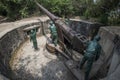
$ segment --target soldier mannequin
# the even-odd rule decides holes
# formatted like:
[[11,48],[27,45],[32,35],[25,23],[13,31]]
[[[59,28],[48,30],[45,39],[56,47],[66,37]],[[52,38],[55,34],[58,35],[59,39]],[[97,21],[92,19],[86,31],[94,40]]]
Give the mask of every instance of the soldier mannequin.
[[85,69],[85,80],[89,80],[89,74],[91,70],[93,62],[99,58],[101,50],[101,47],[99,43],[97,42],[101,39],[100,38],[99,36],[95,36],[93,40],[87,43],[87,47],[85,51],[84,57],[83,57],[81,62],[80,63],[80,68],[81,70],[85,62],[87,62]]
[[49,28],[51,33],[52,40],[55,46],[57,46],[58,38],[57,31],[55,26],[53,22],[51,20]]
[[37,42],[36,37],[36,29],[32,29],[30,32],[30,41],[33,41],[33,45],[35,50],[38,50]]

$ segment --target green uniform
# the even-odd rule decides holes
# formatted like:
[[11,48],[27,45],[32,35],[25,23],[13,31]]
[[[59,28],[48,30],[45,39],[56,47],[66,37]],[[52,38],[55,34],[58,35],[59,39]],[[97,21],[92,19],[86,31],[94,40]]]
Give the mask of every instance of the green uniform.
[[99,58],[101,50],[101,47],[99,43],[97,42],[101,39],[97,36],[96,36],[93,41],[88,42],[88,44],[86,45],[88,45],[86,50],[85,51],[84,58],[83,56],[81,63],[80,64],[80,68],[81,70],[85,62],[87,62],[87,64],[85,68],[85,80],[89,80],[89,74],[91,70],[93,62]]
[[55,46],[57,46],[58,38],[57,31],[55,25],[52,23],[51,23],[49,28],[51,33],[52,40]]
[[33,43],[34,49],[37,50],[38,49],[36,37],[36,30],[31,30],[30,37],[30,41],[34,42]]

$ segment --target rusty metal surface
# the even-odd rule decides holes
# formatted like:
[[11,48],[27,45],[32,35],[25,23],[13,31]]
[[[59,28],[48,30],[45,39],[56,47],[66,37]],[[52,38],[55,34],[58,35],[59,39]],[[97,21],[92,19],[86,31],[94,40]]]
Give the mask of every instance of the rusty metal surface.
[[[89,31],[89,27],[85,27],[88,25],[85,25],[85,24],[81,26],[81,29],[78,28],[80,27],[74,26],[72,26],[74,24],[70,24],[72,25],[70,26],[67,25],[63,22],[65,21],[63,21],[59,18],[55,16],[55,15],[51,13],[46,9],[38,3],[36,1],[36,3],[43,12],[48,15],[48,16],[55,24],[57,28],[58,35],[59,39],[58,37],[60,44],[64,44],[68,46],[72,46],[72,48],[79,52],[83,52],[84,48],[84,44],[83,43],[87,41],[89,36],[94,36],[92,35],[87,35],[93,32],[90,32],[94,29],[92,29],[93,28],[95,27],[96,26],[92,24],[91,26],[92,26],[91,30]],[[77,24],[73,23],[75,24],[75,25]]]

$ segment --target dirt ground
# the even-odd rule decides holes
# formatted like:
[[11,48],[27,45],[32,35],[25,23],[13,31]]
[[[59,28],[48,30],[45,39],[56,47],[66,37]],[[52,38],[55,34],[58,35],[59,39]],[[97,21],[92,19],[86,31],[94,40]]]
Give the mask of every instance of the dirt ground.
[[16,55],[17,56],[14,56],[11,62],[11,67],[12,69],[15,73],[17,77],[17,80],[76,80],[74,76],[71,73],[66,67],[62,61],[55,55],[51,54],[47,51],[45,46],[46,42],[46,38],[43,36],[37,38],[39,50],[37,51],[34,50],[32,42],[29,41],[29,40],[24,43],[17,52]]

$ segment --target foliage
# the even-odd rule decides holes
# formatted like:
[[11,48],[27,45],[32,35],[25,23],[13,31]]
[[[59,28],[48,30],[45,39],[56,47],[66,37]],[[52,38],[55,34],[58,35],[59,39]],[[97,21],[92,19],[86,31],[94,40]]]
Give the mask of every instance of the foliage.
[[[32,4],[33,5],[34,4],[35,5],[32,0],[1,0],[0,3],[1,5],[2,3],[2,8],[3,6],[5,11],[2,11],[1,10],[0,14],[4,14],[2,13],[6,12],[7,16],[11,19],[18,19],[26,17],[32,12],[33,12],[32,9],[34,8],[35,7],[32,8],[31,5]],[[30,9],[32,10],[28,10]]]
[[[119,26],[120,20],[120,1],[118,0],[36,0],[51,12],[56,15],[60,17],[70,17],[74,15],[75,16],[83,16],[87,19],[91,19],[94,18],[98,19],[98,21],[104,24],[109,25],[116,25],[118,24]],[[16,20],[14,19],[19,19],[23,18],[28,17],[33,14],[39,12],[39,9],[34,2],[34,0],[0,0],[0,15],[6,16],[10,18],[11,19]]]
[[0,2],[0,14],[4,16],[8,15],[6,13],[6,9],[4,5]]
[[117,9],[110,11],[110,13],[108,19],[109,25],[119,25],[120,27],[120,11],[118,7]]
[[[37,7],[35,3],[34,4],[34,0],[1,0],[0,3],[0,8],[2,8],[0,12],[0,15],[3,15],[4,12],[6,12],[7,16],[12,19],[17,19],[21,18],[28,17],[28,15],[35,13],[35,12],[37,9]],[[57,15],[57,16],[64,17],[62,16],[67,17],[73,14],[73,8],[71,0],[36,0],[49,10],[53,13]]]
[[[118,24],[119,26],[120,17],[117,16],[118,14],[119,16],[120,12],[116,12],[116,11],[120,10],[120,2],[119,0],[73,0],[74,3],[76,3],[78,4],[74,6],[78,7],[80,10],[82,5],[82,9],[83,7],[84,9],[83,11],[83,8],[81,14],[82,13],[83,13],[82,16],[83,14],[86,19],[93,18],[97,18],[99,22],[103,23],[104,24],[108,25],[115,24],[113,25],[117,24],[116,25]],[[115,11],[116,13],[112,13],[111,15],[111,11]],[[115,16],[116,15],[116,18],[112,17],[113,14]],[[118,6],[119,8],[117,8]]]
[[42,3],[42,5],[48,9],[50,11],[58,16],[62,17],[64,17],[62,16],[67,17],[73,14],[73,8],[71,0],[46,0],[42,1],[42,0],[38,2]]

